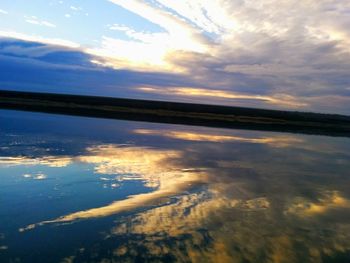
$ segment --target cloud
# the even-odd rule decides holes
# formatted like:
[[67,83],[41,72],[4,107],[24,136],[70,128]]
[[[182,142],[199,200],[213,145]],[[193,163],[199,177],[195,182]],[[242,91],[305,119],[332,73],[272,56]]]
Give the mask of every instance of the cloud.
[[290,108],[302,108],[308,105],[307,103],[302,101],[295,97],[284,94],[275,94],[270,96],[247,94],[229,91],[212,89],[207,89],[195,87],[172,87],[168,88],[160,87],[138,87],[137,89],[144,92],[154,93],[161,94],[173,94],[173,96],[185,97],[189,97],[193,98],[197,97],[206,98],[213,103],[218,100],[230,102],[237,101],[257,101],[278,105],[281,107]]
[[[99,232],[106,233],[93,244],[94,261],[102,261],[107,249],[114,261],[133,262],[136,257],[142,261],[174,258],[189,261],[202,262],[204,257],[213,261],[230,262],[235,259],[253,262],[303,261],[318,262],[320,258],[341,256],[350,249],[349,198],[349,140],[316,136],[301,136],[293,135],[281,138],[279,134],[176,126],[167,127],[151,124],[135,124],[131,128],[129,123],[100,120],[52,117],[52,127],[43,117],[36,123],[30,117],[17,127],[26,140],[10,136],[2,136],[2,145],[8,146],[15,141],[20,143],[8,150],[11,157],[24,156],[22,165],[28,165],[28,159],[44,160],[48,141],[58,154],[70,152],[69,159],[74,163],[94,169],[96,176],[91,185],[101,178],[109,179],[107,186],[127,180],[136,180],[148,186],[147,191],[110,202],[95,205],[58,216],[55,212],[42,217],[39,224],[29,225],[25,230],[33,230],[41,224],[54,224],[56,228],[65,227],[60,225],[69,222],[114,215],[109,221],[114,223]],[[75,252],[78,260],[92,256],[90,249]],[[39,147],[33,147],[38,140],[37,132],[22,130],[26,124],[33,126],[34,131],[40,132]],[[115,140],[132,143],[126,145],[108,144]],[[67,208],[71,203],[76,210],[75,201],[67,198]],[[68,124],[70,131],[56,129]],[[89,138],[83,135],[88,127],[93,127],[88,129]],[[14,123],[12,116],[8,116],[8,123]],[[66,157],[49,153],[58,159]],[[51,142],[52,130],[57,134]],[[71,136],[68,144],[65,139],[67,134]],[[328,235],[320,235],[320,231],[326,231]],[[100,129],[102,123],[105,129]]]
[[302,198],[296,198],[292,203],[286,213],[295,214],[299,216],[304,216],[306,217],[311,216],[315,216],[325,214],[334,210],[340,209],[345,210],[345,209],[350,210],[350,201],[342,196],[336,191],[330,192],[329,191],[324,193],[316,202],[309,201]]
[[49,55],[54,53],[63,52],[71,52],[71,50],[69,50],[65,47],[64,46],[60,47],[58,46],[51,46],[43,44],[30,44],[26,45],[22,43],[14,41],[12,41],[8,39],[7,44],[3,45],[0,49],[1,54],[4,55],[20,57],[39,58],[41,58]]
[[[137,180],[141,180],[145,182],[145,186],[156,189],[150,193],[140,194],[133,196],[129,196],[126,200],[117,201],[105,206],[77,212],[52,220],[44,221],[34,225],[30,225],[20,230],[21,231],[32,229],[36,226],[52,223],[57,223],[75,221],[81,219],[87,219],[104,217],[125,211],[129,211],[144,206],[150,206],[162,199],[181,193],[191,188],[196,184],[204,180],[206,176],[204,172],[198,171],[185,170],[175,164],[174,161],[183,158],[180,152],[169,150],[161,150],[149,148],[135,147],[119,147],[112,145],[100,145],[100,146],[87,149],[87,155],[76,157],[75,160],[81,162],[95,165],[95,172],[100,174],[135,175]],[[46,177],[38,175],[33,179],[45,179]],[[124,178],[123,177],[119,180],[128,180],[128,177]]]
[[159,130],[141,129],[137,129],[132,132],[138,134],[144,135],[159,136],[168,138],[188,141],[211,142],[219,142],[223,143],[230,142],[243,142],[250,143],[267,144],[273,147],[287,147],[291,145],[295,145],[297,143],[303,143],[304,140],[290,136],[276,136],[271,138],[267,137],[257,137],[253,138],[237,136],[229,135],[220,135],[216,134],[186,131]]
[[[0,165],[2,166],[9,167],[22,165],[33,166],[41,165],[45,165],[49,167],[64,167],[69,165],[72,161],[73,160],[69,157],[65,156],[59,157],[51,156],[47,156],[40,158],[32,158],[21,156],[17,157],[0,157]],[[31,177],[30,173],[22,175],[26,178]]]
[[[347,18],[349,3],[325,0],[321,1],[311,0],[300,5],[294,0],[281,2],[276,0],[266,0],[257,5],[247,1],[228,1],[224,0],[204,1],[184,1],[178,2],[163,0],[150,2],[113,0],[112,2],[160,26],[166,31],[158,34],[162,37],[146,43],[145,39],[152,39],[151,35],[128,28],[115,27],[127,34],[131,40],[123,41],[112,39],[104,40],[100,53],[108,57],[108,52],[115,47],[131,46],[137,55],[144,48],[152,55],[141,62],[136,60],[142,56],[131,56],[127,62],[135,68],[141,65],[184,73],[197,81],[196,90],[200,93],[203,87],[208,90],[221,90],[244,96],[274,98],[281,103],[271,106],[271,100],[248,102],[248,105],[254,104],[260,107],[274,107],[279,108],[288,105],[288,99],[285,103],[282,98],[289,98],[293,100],[292,108],[298,108],[303,105],[310,110],[349,113],[345,106],[350,102],[350,95],[348,91],[350,80],[347,73],[350,69],[349,32],[350,23]],[[179,39],[186,44],[177,46]],[[126,66],[115,60],[115,65]],[[116,59],[120,54],[114,53]],[[162,46],[158,48],[160,41]]]
[[[132,89],[138,86],[147,86],[151,85],[164,86],[174,85],[181,86],[192,82],[188,77],[173,73],[151,72],[134,71],[122,69],[118,70],[113,69],[100,65],[101,57],[97,57],[87,53],[75,43],[58,39],[44,39],[33,36],[24,35],[11,32],[0,32],[0,36],[4,36],[4,38],[0,38],[0,68],[2,73],[0,77],[0,82],[3,89],[22,90],[33,91],[34,86],[36,91],[85,94],[105,96],[151,98],[157,97],[153,95],[146,96]],[[11,36],[17,39],[10,38]]]
[[45,180],[47,177],[48,176],[42,173],[39,173],[35,175],[34,179],[37,180]]
[[[33,174],[23,174],[23,177],[27,179],[31,178],[35,180],[43,180],[47,179],[47,175],[43,173],[39,172],[41,173]],[[0,165],[4,165],[1,163],[0,161]],[[24,163],[21,163],[21,165],[24,165]],[[55,165],[54,167],[56,167]],[[61,167],[60,165],[59,167]]]
[[109,28],[124,31],[131,40],[124,40],[107,37],[103,37],[101,48],[90,49],[90,52],[112,58],[120,58],[128,63],[121,64],[116,61],[112,61],[116,67],[138,67],[143,69],[148,68],[153,68],[167,70],[178,70],[173,64],[167,62],[165,58],[168,53],[179,50],[184,50],[196,52],[205,52],[208,48],[208,41],[197,28],[187,24],[178,17],[171,15],[167,12],[143,1],[135,0],[128,1],[120,0],[111,0],[109,1],[120,6],[142,17],[159,26],[164,31],[155,33],[143,32],[138,32],[130,28],[115,25]]
[[[348,72],[350,71],[350,39],[348,15],[350,4],[344,1],[328,0],[311,0],[300,4],[295,0],[281,1],[275,0],[264,0],[256,4],[250,1],[206,0],[198,0],[173,1],[165,0],[147,1],[135,0],[110,0],[110,2],[127,10],[155,25],[157,29],[151,32],[136,29],[125,20],[108,26],[110,30],[117,30],[124,34],[123,38],[112,37],[104,32],[98,45],[82,48],[83,52],[93,57],[94,65],[126,70],[173,75],[175,79],[168,79],[171,84],[151,85],[147,87],[133,85],[136,89],[130,91],[130,96],[189,102],[199,102],[254,107],[281,109],[287,108],[299,110],[332,113],[350,114],[349,106],[350,100],[350,80]],[[185,85],[173,85],[180,76]],[[50,42],[64,42],[62,39]]]
[[80,11],[83,9],[81,7],[71,6],[70,5],[70,9],[74,11]]
[[24,20],[28,23],[36,25],[49,27],[54,28],[57,26],[47,21],[43,20],[41,20],[35,16],[30,16],[32,17],[26,17],[26,20]]
[[127,0],[110,0],[110,2],[114,3],[138,15],[163,28],[167,32],[170,39],[176,43],[179,47],[183,47],[185,49],[194,50],[198,52],[206,50],[206,40],[200,33],[200,31],[188,24],[178,17],[162,9],[158,8],[143,1],[137,0],[125,1]]
[[[52,220],[43,221],[26,227],[20,231],[28,230],[45,224],[71,222],[83,219],[99,218],[109,216],[143,207],[151,207],[155,204],[163,203],[170,198],[175,197],[182,198],[181,196],[197,186],[206,185],[206,191],[210,199],[210,206],[206,208],[209,212],[222,207],[253,211],[268,209],[273,197],[259,197],[260,191],[253,186],[263,184],[266,179],[269,185],[276,183],[282,187],[296,187],[288,178],[288,184],[285,184],[286,177],[280,178],[280,172],[291,164],[289,159],[272,167],[267,168],[264,158],[251,159],[251,152],[249,151],[242,155],[241,148],[231,144],[244,143],[264,146],[265,151],[271,150],[269,159],[294,150],[316,158],[317,162],[324,162],[321,149],[316,148],[304,147],[305,141],[294,136],[286,137],[277,136],[265,137],[248,137],[210,133],[193,132],[181,130],[154,130],[138,129],[131,132],[139,136],[150,135],[176,140],[211,142],[211,148],[202,148],[195,144],[178,149],[166,149],[125,145],[121,146],[112,144],[100,145],[87,148],[84,155],[77,155],[70,161],[88,164],[93,164],[95,173],[103,175],[116,175],[116,181],[134,180],[143,181],[145,187],[153,188],[150,193],[132,195],[123,200],[113,202],[107,205],[71,213]],[[333,204],[348,208],[349,202],[337,193],[331,197]],[[299,159],[293,155],[292,163],[298,161],[300,169],[309,166],[308,162],[309,158],[303,156]],[[261,178],[251,177],[252,170],[256,174],[274,174],[273,178]],[[299,203],[290,205],[285,211],[287,215],[300,207]],[[323,209],[323,205],[315,205],[313,210]],[[243,176],[232,177],[233,170]],[[222,147],[217,147],[216,142],[226,142]],[[230,156],[240,154],[240,158],[233,160]],[[207,206],[207,201],[201,200],[200,205]],[[206,214],[202,210],[200,218],[206,218]],[[315,166],[315,159],[310,163]],[[323,195],[323,193],[318,193],[316,188],[317,195]],[[303,207],[310,207],[306,203]],[[219,198],[218,203],[214,200]],[[268,192],[269,196],[274,194]],[[330,200],[327,196],[326,202]],[[328,175],[327,171],[324,176]],[[190,154],[190,158],[186,158]]]
[[0,31],[0,37],[5,38],[11,38],[30,42],[34,42],[51,45],[55,45],[67,47],[72,48],[76,48],[80,47],[80,44],[67,40],[56,38],[47,38],[35,35],[24,34],[13,31]]
[[0,14],[6,15],[7,13],[8,15],[8,12],[2,9],[0,9]]

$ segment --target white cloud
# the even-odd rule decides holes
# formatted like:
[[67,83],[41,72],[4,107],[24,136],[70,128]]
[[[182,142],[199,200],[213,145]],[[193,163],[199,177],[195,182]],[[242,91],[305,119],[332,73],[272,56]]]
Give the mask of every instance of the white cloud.
[[23,177],[27,179],[32,178],[30,179],[39,180],[43,180],[47,179],[47,175],[44,174],[40,172],[41,173],[33,174],[24,174]]
[[[140,16],[158,25],[163,28],[170,33],[188,35],[186,36],[191,37],[191,35],[195,35],[199,33],[192,27],[177,17],[172,15],[169,13],[161,9],[154,6],[148,4],[143,1],[137,0],[109,0],[112,2]],[[183,39],[184,41],[188,41],[188,39]]]
[[[164,29],[164,31],[155,33],[143,32],[138,32],[130,28],[124,26],[116,25],[111,26],[110,29],[124,31],[129,37],[130,41],[123,41],[118,39],[104,38],[102,44],[102,48],[105,54],[114,54],[114,57],[119,55],[114,53],[116,49],[130,50],[129,54],[134,56],[128,60],[133,66],[137,65],[142,66],[150,65],[151,66],[169,66],[165,58],[168,53],[178,50],[183,50],[195,52],[200,52],[204,53],[208,51],[208,43],[205,38],[198,29],[188,24],[178,17],[171,15],[164,10],[138,0],[109,0],[112,2],[146,19]],[[134,51],[130,48],[133,47]],[[150,57],[148,54],[152,54]]]
[[26,17],[26,20],[24,20],[28,23],[36,25],[49,27],[54,28],[57,26],[47,21],[43,20],[41,20],[35,16],[30,16],[32,17]]
[[207,1],[199,0],[183,1],[179,1],[159,0],[158,2],[164,6],[164,7],[169,8],[176,12],[177,14],[186,19],[198,27],[207,32],[214,33],[221,33],[225,32],[225,29],[231,29],[235,28],[236,24],[236,20],[231,16],[230,16],[225,7],[220,1]]
[[8,14],[8,12],[2,9],[0,9],[0,14],[4,14],[4,15]]
[[79,44],[71,41],[57,38],[47,38],[39,36],[33,35],[24,34],[11,31],[0,31],[0,37],[11,38],[34,42],[38,42],[46,44],[61,46],[71,48],[79,48],[80,46]]
[[82,8],[81,7],[71,6],[70,5],[70,9],[74,11],[78,11],[76,12],[82,11]]
[[42,173],[39,173],[35,175],[34,178],[36,180],[43,180],[47,179],[47,175],[46,175]]
[[[164,51],[170,54],[175,51],[196,52],[202,53],[212,57],[219,63],[226,63],[230,62],[234,65],[254,64],[261,64],[261,60],[269,60],[266,69],[271,72],[270,67],[282,69],[286,67],[292,67],[307,66],[309,53],[318,52],[314,48],[321,44],[333,44],[345,51],[349,51],[349,44],[350,34],[348,30],[350,22],[346,17],[346,12],[350,7],[348,3],[340,4],[335,1],[326,0],[322,1],[313,0],[300,4],[294,0],[281,2],[276,0],[267,0],[261,1],[257,4],[251,0],[242,2],[236,1],[214,0],[207,1],[199,0],[174,1],[166,0],[152,1],[153,5],[139,0],[109,0],[112,2],[156,24],[166,31],[162,33],[156,33],[136,32],[127,26],[113,25],[110,29],[123,31],[132,39],[126,45],[133,41],[152,43],[157,50],[161,35],[163,48],[159,52],[158,58],[168,63],[174,62],[168,58],[173,56],[164,56]],[[207,34],[211,35],[212,41],[208,43]],[[238,54],[243,54],[245,62]],[[299,48],[298,53],[292,51]],[[274,49],[277,43],[278,50]]]
[[114,24],[112,25],[108,25],[108,28],[111,30],[122,31],[124,32],[131,31],[133,30],[129,27],[124,25]]

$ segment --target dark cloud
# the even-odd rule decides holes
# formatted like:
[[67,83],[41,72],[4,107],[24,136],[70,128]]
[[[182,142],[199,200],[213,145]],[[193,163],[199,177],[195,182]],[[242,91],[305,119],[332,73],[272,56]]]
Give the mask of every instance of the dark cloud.
[[76,49],[63,48],[46,44],[9,39],[2,39],[0,42],[0,68],[1,74],[0,79],[1,89],[31,91],[51,92],[108,96],[135,97],[150,97],[146,94],[139,93],[132,88],[145,85],[168,86],[181,86],[194,84],[186,77],[175,74],[145,72],[126,70],[116,70],[97,65],[91,62],[93,56]]
[[[178,67],[186,69],[183,73],[171,73],[117,69],[101,66],[91,61],[104,59],[97,57],[78,49],[33,42],[4,38],[0,40],[0,66],[1,74],[0,79],[1,89],[65,93],[165,100],[268,108],[283,109],[296,109],[349,114],[350,86],[348,73],[350,69],[350,65],[347,61],[347,56],[342,49],[338,47],[337,42],[316,44],[296,38],[292,41],[286,41],[253,35],[258,41],[251,46],[237,48],[227,48],[223,45],[214,46],[218,55],[203,54],[187,52],[177,52],[166,59]],[[182,87],[200,89],[196,95],[190,90],[181,90]],[[148,87],[155,88],[150,92],[139,87]],[[174,92],[171,87],[180,88]],[[204,94],[206,90],[213,93]]]

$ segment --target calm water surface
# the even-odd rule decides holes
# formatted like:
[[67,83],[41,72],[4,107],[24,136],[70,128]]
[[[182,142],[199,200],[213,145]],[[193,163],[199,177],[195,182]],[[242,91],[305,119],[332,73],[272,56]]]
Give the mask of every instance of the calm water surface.
[[173,125],[167,125],[61,116],[0,110],[0,262],[170,262],[350,262],[350,139],[263,132],[218,129]]

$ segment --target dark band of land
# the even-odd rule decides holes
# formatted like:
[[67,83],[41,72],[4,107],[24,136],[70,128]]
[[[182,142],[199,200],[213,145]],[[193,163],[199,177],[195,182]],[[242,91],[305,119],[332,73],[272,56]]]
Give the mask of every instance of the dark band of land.
[[106,118],[152,122],[202,126],[239,129],[260,130],[299,133],[335,136],[350,137],[350,116],[301,112],[283,111],[236,107],[184,103],[116,98],[91,96],[70,95],[47,93],[21,92],[0,90],[0,108],[7,109],[31,111],[71,115]]

